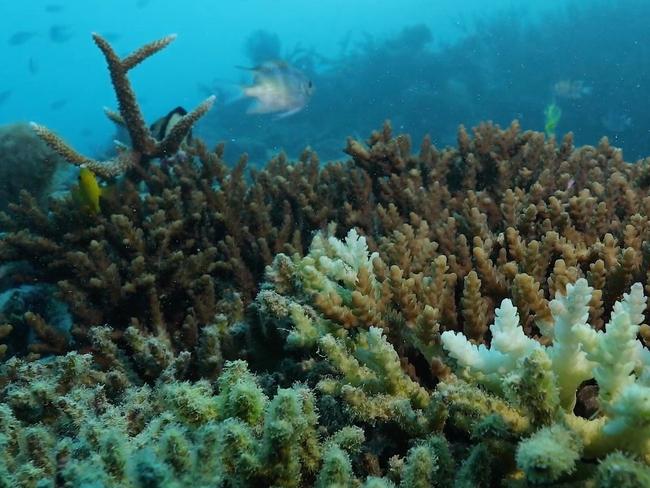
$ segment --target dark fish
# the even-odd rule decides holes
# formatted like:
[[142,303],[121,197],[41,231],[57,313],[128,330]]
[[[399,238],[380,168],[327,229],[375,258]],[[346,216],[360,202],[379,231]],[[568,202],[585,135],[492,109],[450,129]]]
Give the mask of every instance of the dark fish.
[[[187,114],[187,111],[182,107],[178,106],[167,114],[154,122],[150,127],[151,133],[155,139],[160,141],[164,139],[183,116]],[[192,139],[192,134],[190,130],[184,142],[189,143]]]
[[149,3],[149,0],[138,0],[136,4],[137,9],[138,8],[142,8],[146,7]]
[[10,89],[6,89],[8,90],[1,91],[0,94],[0,105],[4,104],[12,94],[12,90]]
[[49,4],[45,6],[45,11],[49,13],[59,13],[63,11],[64,9],[65,8],[61,5],[57,4]]
[[68,99],[60,99],[50,103],[50,108],[53,110],[58,110],[62,108],[68,103]]
[[28,68],[29,72],[31,75],[35,75],[38,73],[39,69],[38,65],[36,61],[33,57],[30,57],[28,61]]
[[70,26],[66,25],[52,25],[49,30],[49,37],[51,41],[58,43],[62,43],[66,42],[72,38],[73,36]]
[[8,44],[14,46],[22,45],[33,38],[37,33],[30,31],[18,31],[11,35],[8,40]]

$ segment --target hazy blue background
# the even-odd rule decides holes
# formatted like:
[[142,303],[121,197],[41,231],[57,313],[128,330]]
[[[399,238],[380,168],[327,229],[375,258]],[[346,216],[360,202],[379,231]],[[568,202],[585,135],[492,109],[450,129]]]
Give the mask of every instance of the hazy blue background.
[[[277,35],[285,52],[299,44],[324,58],[350,62],[345,72],[337,63],[312,63],[317,89],[309,111],[284,120],[246,116],[240,104],[216,107],[198,131],[209,139],[237,140],[235,150],[247,150],[247,140],[291,150],[311,143],[333,158],[344,144],[344,135],[353,132],[363,135],[389,117],[418,137],[428,130],[438,143],[450,143],[459,121],[471,125],[487,117],[504,124],[517,115],[525,128],[543,129],[543,109],[552,99],[552,83],[563,79],[582,80],[595,91],[590,97],[567,101],[559,131],[577,130],[580,142],[593,143],[608,130],[603,121],[626,122],[608,135],[624,146],[626,131],[637,131],[629,152],[635,157],[646,151],[641,141],[649,135],[641,115],[632,116],[627,104],[645,112],[650,89],[647,85],[650,57],[640,58],[636,67],[624,56],[622,69],[612,56],[600,52],[609,47],[616,54],[634,46],[634,56],[648,52],[649,36],[641,37],[625,23],[634,19],[638,32],[645,32],[650,24],[650,7],[640,0],[603,1],[429,0],[230,0],[64,0],[0,1],[0,99],[0,124],[33,120],[51,127],[84,152],[96,155],[113,138],[114,129],[101,112],[103,106],[115,107],[115,101],[103,58],[89,36],[94,31],[107,35],[122,55],[144,43],[174,32],[179,36],[171,46],[133,70],[130,75],[147,118],[150,122],[178,104],[189,109],[205,97],[205,86],[216,86],[222,80],[237,82],[243,76],[233,66],[250,64],[243,47],[252,32],[261,29]],[[358,85],[337,97],[337,90],[328,90],[327,86],[344,77],[348,86],[365,54],[376,56],[371,63],[382,65],[384,42],[399,38],[402,29],[420,24],[433,38],[417,48],[412,64],[422,61],[422,77],[442,87],[437,97],[422,98],[428,105],[405,103],[406,112],[393,99],[392,86],[367,88],[368,78],[358,77]],[[320,114],[354,102],[349,97],[366,89],[374,89],[373,109],[365,120],[346,116],[328,118]],[[597,88],[594,73],[602,78],[603,62],[612,78]],[[60,26],[66,39],[52,40],[48,32],[52,26]],[[18,31],[34,35],[22,43],[9,42]],[[620,18],[611,19],[611,12],[593,6],[606,5],[619,10]],[[626,93],[626,82],[638,92],[636,97],[624,100]],[[609,31],[591,31],[590,25],[611,25]],[[47,5],[60,5],[61,11],[47,12]],[[580,17],[578,28],[572,29],[572,16]],[[598,109],[590,112],[584,108],[598,101]],[[341,41],[347,39],[350,49],[342,52]],[[581,130],[581,123],[588,118],[594,123]],[[594,37],[605,44],[591,49]],[[426,114],[416,112],[411,107],[418,106]],[[449,100],[459,100],[458,110]],[[318,125],[332,125],[328,132]],[[537,59],[525,63],[527,55]]]

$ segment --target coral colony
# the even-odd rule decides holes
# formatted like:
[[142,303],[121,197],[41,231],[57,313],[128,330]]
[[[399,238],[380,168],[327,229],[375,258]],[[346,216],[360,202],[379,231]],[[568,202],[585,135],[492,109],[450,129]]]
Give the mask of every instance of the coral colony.
[[0,314],[0,487],[104,486],[109,487],[525,487],[529,486],[650,487],[650,330],[645,295],[649,290],[650,162],[627,163],[605,139],[596,147],[573,147],[571,134],[558,141],[541,133],[482,124],[470,133],[460,127],[457,147],[438,149],[426,138],[415,153],[407,135],[394,136],[389,122],[366,141],[348,140],[346,161],[321,166],[315,153],[306,150],[295,163],[280,155],[247,177],[245,156],[232,168],[222,160],[223,145],[210,150],[199,140],[183,143],[194,123],[211,107],[211,98],[182,118],[165,138],[156,141],[144,121],[126,75],[130,69],[171,42],[171,37],[151,43],[120,60],[104,38],[93,36],[107,60],[120,109],[110,116],[125,126],[131,141],[110,161],[95,161],[79,154],[46,128],[33,124],[33,131],[67,162],[86,168],[113,188],[103,188],[96,211],[88,212],[69,196],[43,203],[41,182],[24,191],[0,218],[0,279],[20,284]]

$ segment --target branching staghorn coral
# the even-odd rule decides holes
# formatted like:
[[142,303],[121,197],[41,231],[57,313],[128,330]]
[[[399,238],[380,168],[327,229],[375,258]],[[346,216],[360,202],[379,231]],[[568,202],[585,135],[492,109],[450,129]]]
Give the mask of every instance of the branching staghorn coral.
[[[463,128],[459,132],[459,148],[436,149],[425,139],[418,154],[412,154],[408,136],[393,137],[388,124],[366,142],[350,141],[352,161],[320,167],[317,157],[308,150],[295,165],[280,155],[246,181],[244,159],[230,171],[221,159],[221,149],[211,152],[198,142],[187,150],[187,158],[170,159],[132,180],[128,175],[117,195],[104,197],[102,213],[94,219],[81,215],[71,204],[55,202],[48,214],[25,195],[20,206],[11,206],[11,220],[0,220],[3,229],[10,231],[0,241],[0,261],[25,258],[37,269],[40,282],[63,284],[63,299],[72,304],[79,330],[104,322],[121,331],[135,318],[145,330],[177,329],[185,318],[164,311],[170,297],[176,297],[176,312],[195,315],[188,307],[212,300],[178,299],[194,288],[214,287],[217,299],[231,288],[247,303],[255,294],[265,269],[277,252],[305,254],[313,232],[337,221],[339,233],[354,226],[388,267],[384,272],[399,281],[398,273],[418,287],[418,273],[432,273],[432,261],[449,282],[440,319],[444,329],[470,330],[479,343],[496,304],[512,295],[528,334],[539,336],[549,316],[548,299],[578,277],[586,277],[595,290],[590,305],[590,322],[598,328],[626,287],[636,281],[647,282],[643,264],[648,261],[646,243],[650,229],[646,210],[650,205],[645,193],[647,163],[629,164],[604,141],[597,147],[572,148],[570,135],[558,146],[534,132],[520,132],[516,123],[504,130],[487,123],[475,129],[473,139]],[[209,269],[189,280],[169,280],[192,255],[190,269]],[[144,306],[124,306],[134,295],[148,300]],[[147,189],[143,201],[134,184],[142,179]],[[197,266],[201,259],[217,261]],[[136,311],[123,318],[124,310]],[[166,290],[166,283],[179,285]],[[90,281],[94,291],[85,290]]]
[[110,44],[99,34],[93,33],[93,40],[105,57],[118,102],[120,119],[124,124],[130,136],[132,146],[128,148],[120,146],[116,157],[108,161],[98,161],[81,155],[58,136],[42,125],[32,123],[32,127],[40,138],[67,161],[73,164],[86,167],[103,178],[112,178],[121,174],[134,167],[144,165],[153,159],[172,156],[176,153],[192,127],[213,105],[215,97],[211,96],[192,111],[181,118],[161,141],[157,141],[151,133],[144,119],[127,75],[132,68],[170,44],[177,36],[171,35],[143,46],[122,59],[117,55]]
[[[89,255],[89,244],[94,240],[110,251],[106,266],[111,264],[121,241],[144,233],[144,249],[164,247],[163,255],[153,255],[154,263],[167,264],[163,256],[178,250],[178,241],[199,244],[201,249],[216,248],[219,255],[213,275],[225,270],[225,281],[233,283],[245,302],[254,296],[265,267],[276,253],[304,253],[314,230],[325,228],[329,222],[337,222],[340,230],[356,227],[384,262],[397,266],[407,276],[429,269],[432,260],[449,269],[442,274],[455,275],[441,319],[445,328],[469,330],[479,342],[495,306],[508,295],[514,298],[527,332],[536,336],[549,315],[548,302],[553,293],[579,277],[586,277],[595,289],[590,306],[591,324],[602,328],[602,318],[633,281],[648,281],[642,265],[648,258],[646,243],[650,230],[647,216],[647,161],[634,165],[623,162],[620,152],[603,141],[599,146],[574,149],[568,135],[559,146],[535,132],[521,132],[515,123],[505,131],[487,123],[477,128],[472,139],[464,129],[459,130],[459,148],[436,149],[425,139],[418,154],[412,154],[408,136],[393,137],[388,124],[365,143],[351,140],[347,151],[354,157],[348,163],[333,163],[321,168],[315,155],[307,151],[295,165],[280,156],[246,182],[243,161],[229,172],[220,157],[220,150],[209,152],[199,143],[188,151],[188,161],[171,160],[160,166],[151,164],[143,177],[155,205],[143,205],[128,177],[118,206],[105,199],[103,215],[90,222],[87,217],[71,217],[69,206],[56,205],[49,216],[24,197],[22,207],[12,207],[12,222],[4,221],[5,230],[16,229],[0,241],[0,259],[8,260],[23,256],[43,271],[41,282],[71,281],[61,276],[60,269],[79,267],[78,253]],[[163,235],[152,242],[145,224],[152,214],[170,220]],[[139,272],[133,255],[128,265],[116,263],[123,283]],[[110,291],[111,301],[93,305],[94,313],[110,314],[118,294]],[[78,278],[84,284],[99,272],[91,268]],[[97,276],[98,291],[111,277]],[[96,318],[80,320],[82,326],[97,324]],[[112,320],[103,320],[116,328],[126,327]],[[478,280],[467,278],[473,269]],[[186,195],[179,209],[179,195]],[[132,237],[118,237],[127,230]]]
[[[38,206],[34,199],[24,192],[18,204],[12,204],[9,215],[0,216],[2,230],[8,231],[0,240],[0,262],[28,261],[32,268],[24,271],[21,279],[56,284],[61,298],[70,307],[74,320],[73,336],[77,348],[89,344],[88,329],[96,324],[109,324],[118,338],[129,325],[158,338],[176,351],[196,348],[202,326],[213,324],[215,314],[226,313],[230,324],[239,320],[242,308],[255,294],[264,269],[278,252],[303,252],[312,230],[345,213],[341,203],[348,195],[331,191],[348,178],[338,166],[320,171],[318,159],[307,151],[302,162],[290,165],[282,156],[271,162],[268,170],[253,174],[253,183],[248,186],[245,177],[245,158],[230,170],[221,158],[221,147],[211,152],[197,140],[188,150],[188,158],[167,159],[160,165],[152,165],[141,180],[148,190],[145,194],[127,177],[121,185],[102,200],[102,212],[89,216],[72,200],[52,201],[48,212]],[[318,206],[318,202],[328,202],[329,206]]]
[[[496,341],[485,325],[494,321],[494,307],[508,296],[519,315],[526,337],[544,347],[553,347],[555,313],[550,299],[583,277],[594,290],[586,301],[587,322],[601,331],[624,290],[637,280],[647,284],[648,240],[647,162],[630,165],[604,141],[597,147],[573,148],[569,136],[558,146],[535,133],[483,125],[471,136],[461,129],[458,148],[438,150],[425,140],[419,153],[412,154],[407,136],[393,137],[389,125],[350,151],[354,159],[320,168],[316,156],[308,151],[295,165],[280,156],[245,180],[245,160],[228,170],[218,149],[212,153],[199,143],[188,149],[187,158],[167,158],[136,179],[127,173],[117,198],[107,196],[98,215],[84,215],[70,201],[54,202],[46,212],[24,193],[21,205],[11,205],[11,219],[1,220],[0,261],[27,260],[33,267],[25,278],[58,284],[61,296],[71,307],[75,319],[74,342],[64,347],[90,349],[100,367],[139,386],[143,381],[155,387],[171,379],[217,378],[224,360],[236,352],[261,373],[263,390],[270,398],[278,387],[291,388],[295,379],[306,380],[321,412],[319,428],[329,435],[353,423],[366,431],[356,456],[338,445],[323,448],[322,469],[346,483],[355,477],[369,486],[402,485],[416,473],[436,473],[432,440],[444,429],[465,486],[485,486],[504,477],[522,475],[517,469],[517,445],[539,425],[551,425],[561,401],[512,383],[505,398],[467,384],[436,381],[448,375],[437,334],[445,331],[466,332],[474,345]],[[575,426],[561,426],[541,433],[570,467],[581,440]],[[551,363],[536,352],[520,368],[534,383],[553,384]],[[562,399],[578,397],[575,409],[590,417],[588,391],[595,392],[593,378]],[[245,324],[240,310],[255,296],[266,265],[273,263],[267,282]],[[620,460],[613,453],[604,459],[599,472],[584,475],[614,478]],[[623,468],[643,474],[646,465],[627,454]],[[523,413],[513,400],[515,395],[527,396],[530,410]],[[169,434],[170,449],[186,450],[178,434]],[[309,479],[326,486],[329,478],[309,470]],[[306,247],[316,229],[322,229],[310,250]],[[34,349],[60,351],[54,342]],[[246,348],[230,343],[246,335]],[[332,221],[339,225],[327,233],[322,230]],[[357,234],[340,240],[352,226]],[[233,480],[240,479],[233,463]]]
[[[650,431],[648,425],[650,413],[650,352],[636,339],[647,302],[641,284],[634,284],[622,301],[616,303],[605,331],[597,331],[588,324],[588,310],[593,290],[583,278],[566,286],[566,296],[559,293],[550,304],[553,323],[546,331],[551,343],[547,347],[524,335],[516,309],[510,300],[504,300],[491,327],[492,339],[490,347],[472,345],[465,336],[450,331],[442,333],[441,338],[444,347],[455,361],[459,377],[471,385],[483,385],[488,391],[473,407],[478,414],[464,428],[475,429],[493,415],[508,427],[512,435],[524,437],[517,447],[515,458],[518,467],[531,483],[551,483],[573,473],[581,458],[592,459],[623,451],[650,464]],[[598,387],[598,413],[589,419],[575,415],[576,392],[582,383],[594,379]],[[449,382],[438,391],[439,398],[453,411],[473,387],[459,381]],[[513,414],[497,414],[488,406],[488,402],[505,401],[524,422],[512,423]]]

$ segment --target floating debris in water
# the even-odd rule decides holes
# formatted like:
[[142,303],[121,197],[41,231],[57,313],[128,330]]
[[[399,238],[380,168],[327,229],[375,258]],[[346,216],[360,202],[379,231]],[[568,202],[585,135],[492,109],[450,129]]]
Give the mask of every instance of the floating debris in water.
[[574,80],[564,79],[566,80],[561,80],[555,83],[553,87],[553,91],[554,95],[560,98],[575,100],[579,99],[592,93],[592,87],[588,85],[582,80]]
[[36,36],[36,32],[30,31],[18,31],[11,35],[8,40],[8,44],[12,46],[18,46],[23,44],[27,42]]
[[247,113],[258,114],[279,113],[279,117],[285,117],[297,113],[305,107],[314,92],[314,85],[303,72],[283,61],[277,60],[266,62],[255,68],[238,67],[243,69],[251,71],[255,74],[253,85],[244,87],[243,94],[248,97],[256,99],[256,103],[249,108]]
[[551,103],[546,107],[544,111],[545,119],[545,133],[548,138],[555,136],[555,131],[558,124],[561,118],[562,112],[559,106],[555,103]]
[[49,30],[49,37],[51,41],[58,43],[62,43],[66,42],[72,38],[73,34],[70,26],[66,25],[52,25]]

